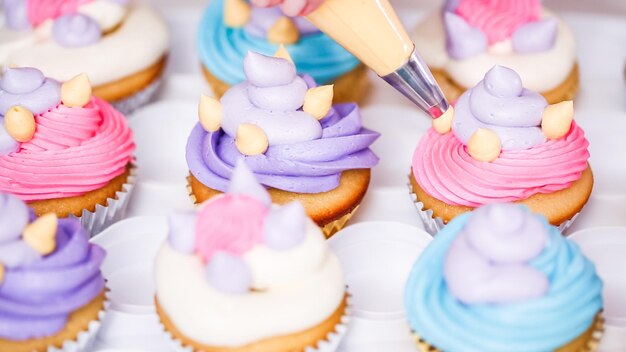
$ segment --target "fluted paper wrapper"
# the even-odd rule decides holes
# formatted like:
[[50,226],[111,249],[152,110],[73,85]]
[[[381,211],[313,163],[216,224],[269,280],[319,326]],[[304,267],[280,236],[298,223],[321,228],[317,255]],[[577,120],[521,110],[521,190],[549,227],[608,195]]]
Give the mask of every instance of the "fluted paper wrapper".
[[80,217],[70,215],[71,218],[76,218],[92,237],[99,233],[114,223],[124,218],[127,212],[128,204],[135,186],[136,180],[136,167],[132,166],[127,180],[120,191],[116,192],[116,198],[108,198],[105,205],[97,204],[94,213],[85,208]]
[[[409,179],[407,185],[409,193],[426,231],[433,236],[443,229],[446,225],[442,218],[436,217],[431,209],[427,209],[424,204],[419,199],[417,195],[413,190],[410,178],[413,177],[409,174]],[[569,229],[580,213],[576,213],[573,217],[557,226],[558,229],[562,235]]]
[[158,78],[147,86],[146,87],[130,96],[123,99],[111,102],[111,104],[114,108],[122,113],[122,114],[127,115],[131,113],[138,108],[152,101],[158,91],[162,82],[162,78]]

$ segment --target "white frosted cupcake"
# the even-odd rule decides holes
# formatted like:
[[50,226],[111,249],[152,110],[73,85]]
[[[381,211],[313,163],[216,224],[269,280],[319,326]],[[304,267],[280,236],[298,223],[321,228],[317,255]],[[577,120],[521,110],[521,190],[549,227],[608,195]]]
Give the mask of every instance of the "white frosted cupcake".
[[155,265],[157,311],[166,331],[182,346],[198,351],[272,351],[333,350],[345,330],[347,294],[342,270],[338,258],[330,251],[320,230],[305,214],[303,207],[297,201],[281,206],[271,206],[269,194],[255,179],[242,161],[237,163],[228,192],[202,204],[199,211],[175,215],[170,218],[169,237],[157,254]]

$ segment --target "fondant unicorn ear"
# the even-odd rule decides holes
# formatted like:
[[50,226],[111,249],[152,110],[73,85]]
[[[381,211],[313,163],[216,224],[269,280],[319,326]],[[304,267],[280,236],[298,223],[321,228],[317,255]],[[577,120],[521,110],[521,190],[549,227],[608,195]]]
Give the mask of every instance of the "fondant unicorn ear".
[[197,215],[195,211],[193,212],[183,212],[171,214],[168,218],[168,226],[169,230],[168,239],[169,244],[176,250],[189,255],[195,251],[195,235],[196,237],[195,228]]
[[237,28],[246,25],[249,21],[251,17],[251,7],[249,3],[243,0],[226,0],[224,6],[224,23],[229,27]]
[[1,262],[0,264],[0,285],[1,285],[4,279],[5,273],[5,268],[3,264]]
[[333,85],[326,85],[308,89],[304,98],[303,111],[307,112],[319,120],[326,116],[331,108],[334,94]]
[[227,294],[243,294],[250,291],[252,284],[252,274],[250,269],[246,262],[240,257],[221,251],[215,253],[205,268],[205,272],[208,282],[216,289]]
[[68,107],[83,107],[90,101],[92,94],[92,88],[88,76],[85,74],[81,74],[62,84],[61,89],[61,100],[63,104]]
[[491,162],[498,158],[501,152],[501,141],[496,133],[488,129],[478,128],[472,135],[469,140],[467,145],[469,154],[477,161]]
[[454,116],[454,109],[451,105],[444,114],[437,118],[433,120],[432,124],[435,131],[441,134],[448,133],[451,129],[452,124]]
[[569,100],[547,106],[544,110],[542,117],[542,121],[541,125],[543,134],[549,139],[558,139],[566,135],[569,131],[572,124],[574,113],[573,101]]
[[202,94],[200,98],[199,104],[198,108],[199,120],[204,129],[208,132],[214,132],[220,129],[221,125],[222,113],[222,107],[220,101],[212,97]]
[[282,16],[270,27],[267,33],[267,38],[269,42],[276,44],[293,44],[298,42],[299,38],[299,33],[298,29],[293,20],[286,16]]
[[46,255],[52,252],[56,247],[56,235],[58,224],[58,220],[56,214],[52,213],[48,213],[40,217],[30,224],[23,230],[22,235],[24,242],[41,254]]
[[302,242],[306,235],[306,215],[305,210],[299,202],[295,201],[278,208],[273,209],[269,212],[264,224],[264,236],[265,244],[270,248],[277,250],[287,250],[296,246]]
[[546,51],[553,47],[555,42],[558,28],[558,23],[555,18],[551,18],[522,25],[512,34],[512,45],[514,50],[519,53],[534,53]]
[[0,223],[4,223],[0,228],[0,243],[5,242],[13,241],[19,238],[24,228],[28,225],[29,217],[29,210],[24,202],[12,195],[0,193]]
[[447,35],[447,39],[446,44],[449,55],[455,59],[465,59],[479,54],[485,52],[488,46],[487,38],[483,32],[480,29],[472,27],[461,17],[451,12],[444,12],[444,23]]
[[253,156],[263,154],[268,149],[269,145],[268,137],[261,127],[257,126],[258,125],[243,123],[237,129],[235,141],[237,149],[244,155],[249,156]]
[[18,106],[12,106],[5,114],[4,122],[7,133],[15,140],[19,142],[27,142],[31,140],[35,133],[36,129],[36,125],[33,113],[24,107]]
[[283,44],[281,43],[278,50],[275,52],[274,57],[278,58],[282,58],[287,60],[293,63],[293,60],[289,53]]
[[233,194],[237,194],[249,196],[269,206],[271,203],[271,199],[269,194],[265,188],[260,184],[258,182],[255,177],[246,164],[243,158],[237,159],[237,161],[233,171],[228,189],[226,193]]

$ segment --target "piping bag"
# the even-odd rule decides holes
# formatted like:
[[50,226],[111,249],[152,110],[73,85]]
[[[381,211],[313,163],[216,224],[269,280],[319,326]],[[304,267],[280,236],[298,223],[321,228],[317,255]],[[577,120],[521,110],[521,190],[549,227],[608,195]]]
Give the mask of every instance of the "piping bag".
[[388,0],[325,0],[317,9],[307,15],[306,18],[372,69],[384,80],[414,103],[422,110],[433,118],[438,118],[448,110],[449,105],[427,66],[416,51],[415,47]]

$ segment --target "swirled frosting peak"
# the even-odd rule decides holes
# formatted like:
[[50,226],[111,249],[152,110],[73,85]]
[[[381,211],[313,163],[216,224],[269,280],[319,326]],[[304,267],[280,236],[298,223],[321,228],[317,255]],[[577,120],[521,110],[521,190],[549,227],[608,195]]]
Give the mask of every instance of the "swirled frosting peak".
[[519,53],[529,53],[544,52],[550,50],[554,45],[558,28],[555,18],[540,19],[541,5],[540,0],[492,0],[486,1],[464,0],[448,1],[444,7],[444,21],[447,37],[447,49],[450,56],[455,59],[464,59],[479,55],[487,51],[502,53],[508,53],[512,50]]
[[544,110],[548,104],[540,94],[523,88],[521,79],[516,72],[508,68],[500,66],[494,66],[485,76],[483,81],[460,97],[455,107],[455,114],[452,128],[455,135],[460,141],[467,145],[472,135],[479,128],[488,129],[494,132],[500,139],[502,150],[521,149],[526,149],[545,142],[546,139],[540,127]]
[[372,168],[378,160],[368,147],[379,135],[362,127],[358,107],[354,104],[344,104],[332,106],[333,91],[331,85],[318,87],[310,77],[296,75],[295,65],[287,58],[265,56],[254,52],[248,52],[244,62],[244,70],[247,80],[229,89],[219,101],[206,97],[202,98],[199,112],[201,123],[193,130],[187,145],[187,160],[191,173],[204,184],[214,189],[225,191],[235,162],[242,155],[247,156],[247,163],[261,183],[267,186],[300,193],[317,193],[331,190],[338,186],[341,171],[359,168]]
[[489,352],[512,351],[539,352],[556,350],[580,336],[591,327],[602,306],[602,282],[597,274],[593,263],[585,257],[578,246],[564,237],[540,215],[532,214],[523,205],[493,204],[455,218],[440,232],[420,256],[408,278],[405,290],[405,306],[409,323],[413,331],[438,350],[453,352],[476,351]]
[[478,208],[451,245],[444,262],[444,276],[451,293],[466,304],[493,303],[501,304],[522,301],[543,296],[548,290],[549,283],[546,275],[528,264],[543,251],[547,241],[547,232],[542,223],[526,209],[510,203],[499,203]]
[[187,254],[196,253],[206,266],[207,279],[215,288],[225,293],[238,294],[248,292],[253,284],[251,270],[245,262],[243,256],[257,246],[262,245],[276,251],[286,251],[298,246],[304,241],[306,230],[305,221],[306,217],[304,209],[299,203],[292,203],[279,207],[271,207],[268,193],[254,178],[243,159],[239,159],[236,166],[229,191],[222,195],[203,203],[197,215],[177,214],[170,219],[169,241],[173,248]]
[[10,195],[0,193],[0,265],[5,273],[0,278],[0,339],[19,341],[50,336],[60,331],[65,325],[69,315],[101,294],[104,288],[104,279],[99,270],[105,255],[101,248],[89,243],[87,233],[76,220],[51,218],[47,215],[37,219],[23,202]]

